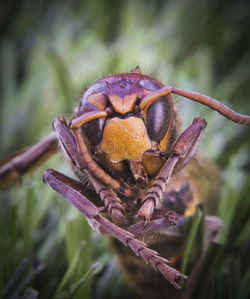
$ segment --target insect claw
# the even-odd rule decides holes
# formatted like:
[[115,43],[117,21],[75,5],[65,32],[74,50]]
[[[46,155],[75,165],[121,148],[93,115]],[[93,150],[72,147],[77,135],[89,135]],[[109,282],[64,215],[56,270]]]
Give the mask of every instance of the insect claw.
[[176,226],[178,223],[179,218],[177,214],[173,211],[167,211],[165,214],[164,219],[165,217],[167,224],[168,222],[170,226]]
[[149,199],[145,201],[141,207],[138,212],[138,216],[141,221],[145,221],[146,225],[148,223],[150,223],[151,218],[155,205],[155,204],[154,200]]
[[181,285],[180,284],[182,279],[187,279],[189,278],[185,275],[184,275],[177,270],[169,266],[165,263],[158,263],[156,266],[158,271],[161,272],[161,273],[169,282],[173,284],[176,289],[181,289]]
[[143,223],[143,226],[144,228],[148,226],[150,222],[150,218],[148,218],[143,215],[137,215],[135,218],[138,224],[139,223]]

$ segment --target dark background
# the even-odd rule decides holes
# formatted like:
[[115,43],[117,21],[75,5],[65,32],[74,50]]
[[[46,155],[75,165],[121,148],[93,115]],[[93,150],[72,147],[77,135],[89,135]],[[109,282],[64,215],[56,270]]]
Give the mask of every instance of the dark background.
[[[250,4],[248,0],[172,1],[79,1],[43,1],[32,1],[9,1],[1,4],[0,21],[1,44],[0,51],[0,101],[0,143],[1,157],[40,140],[49,134],[52,120],[59,115],[70,117],[83,89],[99,78],[110,73],[127,71],[139,65],[144,73],[155,77],[167,85],[198,91],[218,99],[235,110],[250,115],[250,23]],[[96,261],[102,264],[93,279],[94,286],[90,287],[90,279],[74,298],[95,298],[126,297],[127,285],[119,275],[120,271],[107,243],[103,238],[91,233],[84,219],[61,198],[40,181],[45,167],[53,167],[66,173],[71,173],[60,153],[24,179],[12,189],[1,194],[1,271],[0,288],[6,298],[16,298],[23,295],[28,286],[39,292],[39,298],[58,298],[70,290]],[[187,127],[196,114],[204,116],[209,123],[200,148],[208,156],[216,160],[222,170],[224,183],[217,213],[224,221],[220,240],[224,245],[220,253],[211,257],[217,264],[207,268],[206,276],[209,284],[204,280],[194,297],[211,298],[247,298],[249,294],[250,276],[249,257],[250,213],[249,140],[249,128],[231,122],[206,107],[175,96],[177,105],[183,118],[183,127]]]

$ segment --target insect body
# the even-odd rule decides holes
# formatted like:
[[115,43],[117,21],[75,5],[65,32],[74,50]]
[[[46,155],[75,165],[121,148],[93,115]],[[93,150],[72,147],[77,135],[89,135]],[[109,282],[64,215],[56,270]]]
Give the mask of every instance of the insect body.
[[[201,192],[202,188],[188,164],[194,164],[197,170],[200,166],[199,159],[194,157],[202,133],[206,126],[206,121],[201,117],[195,117],[192,124],[185,131],[181,132],[179,116],[174,106],[171,94],[175,93],[205,104],[231,120],[244,124],[250,124],[250,117],[236,113],[216,100],[200,94],[166,86],[150,76],[141,74],[139,68],[127,73],[110,75],[99,80],[84,91],[76,115],[68,125],[63,117],[56,118],[52,125],[57,134],[38,146],[43,154],[52,149],[57,138],[79,181],[74,180],[51,169],[46,171],[43,178],[45,182],[61,194],[86,216],[92,227],[102,233],[113,237],[115,246],[120,250],[117,239],[130,249],[163,277],[156,276],[156,281],[162,284],[167,280],[177,288],[180,288],[180,280],[187,277],[169,265],[168,258],[178,265],[178,254],[172,254],[173,243],[181,241],[163,236],[169,226],[178,225],[178,215],[182,217],[193,213],[195,204],[211,196],[217,188],[216,184],[206,194]],[[1,176],[25,172],[35,160],[40,160],[35,153],[33,159],[19,159],[7,163],[0,170]],[[217,181],[218,173],[217,168],[212,166],[210,180]],[[157,232],[162,235],[153,240],[147,237]],[[134,271],[129,271],[129,264],[124,263],[125,270],[132,275]],[[155,250],[150,249],[142,239],[153,245]],[[164,258],[158,252],[163,243]],[[143,270],[142,262],[138,262]],[[143,278],[138,282],[143,284]],[[127,255],[126,248],[123,255]],[[151,275],[150,280],[155,283]]]

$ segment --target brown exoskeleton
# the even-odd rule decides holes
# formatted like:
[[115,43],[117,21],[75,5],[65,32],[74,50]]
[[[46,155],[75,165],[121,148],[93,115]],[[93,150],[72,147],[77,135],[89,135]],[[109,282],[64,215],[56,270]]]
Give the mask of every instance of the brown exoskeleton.
[[[250,125],[250,117],[236,113],[216,100],[204,95],[164,85],[152,77],[142,74],[137,68],[128,73],[110,75],[99,80],[86,89],[83,94],[75,117],[67,124],[64,118],[60,116],[54,120],[53,125],[56,135],[52,135],[42,142],[18,154],[4,164],[0,169],[1,186],[14,181],[45,156],[55,151],[58,141],[79,181],[77,181],[51,169],[46,170],[43,177],[44,182],[61,194],[79,210],[84,214],[93,228],[103,234],[113,237],[113,243],[118,248],[117,239],[121,242],[148,264],[162,275],[166,280],[150,274],[149,282],[139,278],[138,283],[151,284],[168,281],[179,289],[181,278],[186,279],[186,276],[170,266],[167,257],[176,263],[172,258],[171,248],[173,240],[165,238],[164,231],[178,223],[178,218],[194,213],[194,206],[211,195],[212,189],[208,195],[203,195],[188,166],[191,162],[199,170],[201,157],[195,159],[194,156],[201,136],[206,126],[206,121],[201,117],[195,117],[192,124],[182,133],[180,127],[180,120],[173,104],[172,92],[208,106],[234,122]],[[156,232],[163,235],[145,243],[141,239]],[[217,170],[215,166],[211,173],[211,181],[216,175]],[[147,267],[137,260],[143,272]],[[129,265],[124,262],[124,269],[128,272]],[[163,244],[164,250],[161,250],[159,244]],[[160,256],[161,252],[165,252],[165,257]],[[149,249],[148,244],[157,250]]]

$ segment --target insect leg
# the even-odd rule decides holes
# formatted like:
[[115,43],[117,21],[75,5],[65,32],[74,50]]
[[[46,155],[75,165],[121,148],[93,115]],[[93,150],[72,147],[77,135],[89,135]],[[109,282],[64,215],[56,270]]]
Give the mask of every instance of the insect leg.
[[166,188],[169,179],[173,172],[177,171],[187,163],[193,156],[197,148],[199,140],[203,131],[206,126],[206,122],[203,118],[199,117],[195,117],[193,122],[191,126],[187,128],[175,142],[171,149],[170,155],[162,169],[159,174],[153,182],[151,186],[146,195],[142,201],[143,204],[138,212],[138,216],[143,219],[149,222],[155,207],[161,202],[162,195]]
[[204,118],[197,116],[196,116],[193,121],[192,125],[185,130],[177,140],[176,140],[172,146],[171,151],[179,156],[179,160],[176,166],[174,171],[177,172],[179,169],[184,167],[190,160],[194,155],[196,151],[202,134],[207,124]]
[[95,189],[97,193],[103,201],[106,207],[111,215],[113,221],[118,224],[126,224],[127,222],[125,218],[122,213],[124,209],[120,199],[114,194],[108,186],[103,184],[102,182],[92,175],[88,169],[88,166],[86,162],[83,158],[79,153],[77,145],[75,138],[69,130],[63,117],[57,117],[53,123],[53,126],[57,134],[60,143],[63,150],[65,154],[71,162],[77,166],[77,171],[79,171],[84,175],[88,176]]
[[171,154],[159,174],[153,182],[145,197],[143,198],[142,203],[143,203],[141,207],[138,212],[139,219],[140,218],[146,220],[146,222],[150,222],[150,220],[155,208],[161,200],[163,192],[164,192],[167,184],[173,171],[173,170],[179,159],[179,155]]
[[77,144],[75,138],[68,128],[68,127],[64,118],[65,117],[59,116],[53,122],[53,127],[55,131],[60,144],[63,151],[68,160],[72,162],[73,166],[76,165],[80,171],[84,174],[84,171],[86,167],[87,169],[87,165],[82,158],[78,151]]
[[57,139],[55,134],[49,136],[44,140],[39,143],[29,147],[10,156],[0,161],[0,189],[6,188],[10,186],[20,179],[22,175],[23,175],[36,166],[40,164],[46,160],[58,150],[58,144]]
[[104,232],[119,240],[126,246],[130,247],[135,254],[139,256],[147,263],[151,264],[155,270],[160,272],[165,278],[177,288],[181,288],[179,284],[181,279],[186,279],[187,277],[183,275],[178,271],[169,266],[167,260],[159,256],[157,252],[153,250],[149,249],[145,243],[136,239],[133,234],[119,227],[103,217],[99,213],[99,208],[84,196],[83,192],[78,189],[79,185],[71,179],[66,176],[51,169],[49,169],[44,172],[43,180],[47,184],[62,195],[71,203],[85,216],[91,220],[93,220],[99,224],[103,229]]
[[108,114],[104,111],[93,112],[89,112],[80,116],[76,118],[71,121],[71,125],[75,138],[77,142],[78,148],[83,160],[88,166],[88,168],[93,175],[105,184],[111,186],[111,188],[125,196],[129,196],[133,195],[133,191],[123,186],[116,180],[106,173],[92,158],[82,137],[81,126],[87,122],[94,119],[106,116]]
[[100,197],[103,202],[104,202],[105,206],[108,210],[114,223],[118,224],[119,225],[123,225],[127,224],[127,219],[123,216],[122,212],[124,209],[124,205],[123,207],[122,202],[110,188],[102,183],[90,174],[89,171],[86,171],[90,180],[94,187],[97,193]]
[[177,225],[179,217],[178,216],[175,212],[171,211],[167,211],[160,217],[151,221],[151,222],[146,224],[142,221],[131,225],[127,227],[126,226],[126,230],[132,233],[136,238],[143,234],[147,233],[148,232],[153,232],[159,230],[165,230],[169,228]]

